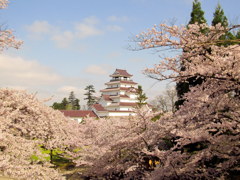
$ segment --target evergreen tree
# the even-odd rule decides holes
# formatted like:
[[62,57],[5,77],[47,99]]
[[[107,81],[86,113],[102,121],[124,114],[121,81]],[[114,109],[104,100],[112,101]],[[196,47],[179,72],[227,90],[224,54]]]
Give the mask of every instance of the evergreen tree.
[[235,39],[240,39],[240,30],[238,30],[235,36],[237,38]]
[[147,98],[145,93],[144,93],[141,85],[138,85],[137,94],[137,98],[138,102],[137,103],[139,107],[140,107],[145,104],[147,104],[146,101],[148,98]]
[[61,103],[54,102],[52,106],[53,109],[58,110],[64,110],[64,109]]
[[67,98],[63,98],[62,102],[61,103],[55,102],[53,103],[52,107],[53,109],[62,110],[78,110],[80,109],[80,105],[79,104],[80,100],[76,98],[74,92],[72,91],[69,96],[68,101]]
[[192,8],[191,16],[191,20],[190,18],[189,24],[194,24],[196,23],[201,24],[206,23],[206,19],[204,17],[204,12],[201,8],[201,4],[198,0],[194,0]]
[[61,103],[55,102],[53,103],[52,108],[58,110],[66,110],[69,103],[68,102],[66,98],[64,98]]
[[85,97],[84,100],[87,100],[87,105],[89,109],[95,102],[96,102],[94,97],[93,94],[94,92],[95,94],[95,90],[93,85],[88,85],[85,89],[87,92],[83,95],[86,95],[86,99]]
[[68,103],[67,98],[64,98],[61,103],[61,104],[63,108],[63,110],[65,110],[69,102]]
[[66,109],[69,110],[79,110],[80,108],[79,101],[80,100],[76,98],[74,93],[75,92],[71,91],[69,96],[68,101],[69,102]]
[[69,95],[68,99],[69,105],[70,103],[73,107],[74,103],[75,99],[76,99],[75,95],[73,91],[71,91]]
[[74,102],[74,105],[73,110],[80,110],[80,103],[79,105],[80,100],[76,98]]
[[[176,108],[179,109],[179,106],[182,105],[185,100],[183,99],[183,95],[189,91],[190,87],[190,86],[194,86],[202,83],[202,79],[196,78],[197,77],[192,77],[185,81],[183,82],[181,81],[176,84],[176,88],[178,99],[175,104]],[[206,23],[206,19],[204,17],[204,12],[201,7],[201,3],[197,0],[194,0],[192,8],[191,17],[190,21],[189,21],[188,25],[190,24],[194,24],[196,23],[201,24]],[[184,64],[182,64],[181,71],[184,71],[185,69]],[[207,29],[204,29],[200,32],[205,33],[207,32]],[[183,51],[185,51],[184,48]]]
[[[228,20],[224,13],[223,9],[222,9],[220,4],[218,2],[218,4],[213,15],[214,15],[214,17],[212,21],[212,25],[214,26],[220,23],[224,28],[227,28],[229,24],[228,25]],[[236,38],[232,33],[228,31],[229,32],[227,32],[219,38],[221,39],[219,40],[224,40],[224,43],[219,43],[219,45],[223,45],[225,46],[233,44],[230,42],[225,41],[228,40],[234,40]]]
[[219,23],[224,27],[226,27],[224,28],[228,27],[228,20],[226,16],[224,14],[223,8],[222,10],[220,3],[219,5],[219,2],[216,8],[214,13],[214,17],[212,21],[212,25],[214,26],[218,24]]

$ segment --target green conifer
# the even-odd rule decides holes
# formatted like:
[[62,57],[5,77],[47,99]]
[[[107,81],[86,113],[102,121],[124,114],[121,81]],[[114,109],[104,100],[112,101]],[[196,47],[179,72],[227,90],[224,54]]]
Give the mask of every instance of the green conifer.
[[198,0],[194,0],[192,8],[191,17],[191,18],[188,24],[194,24],[196,23],[201,24],[206,23],[206,19],[204,17],[204,12],[201,8],[201,4]]

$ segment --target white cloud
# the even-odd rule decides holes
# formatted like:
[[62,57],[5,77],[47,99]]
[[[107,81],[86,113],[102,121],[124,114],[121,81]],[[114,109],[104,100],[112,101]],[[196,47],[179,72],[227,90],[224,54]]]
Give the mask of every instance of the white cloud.
[[[55,43],[55,45],[59,48],[67,48],[71,47],[72,48],[77,46],[81,40],[89,38],[103,35],[106,31],[110,31],[117,32],[123,31],[122,27],[118,25],[105,25],[101,24],[100,19],[94,16],[90,16],[85,18],[78,22],[74,23],[74,25],[69,27],[68,29],[62,29],[58,26],[52,25],[47,21],[35,21],[30,25],[26,26],[26,29],[29,33],[30,38],[34,39],[35,40],[40,40],[44,38],[48,38]],[[115,22],[125,22],[129,20],[129,18],[125,16],[120,17],[114,16],[110,16],[109,18],[108,16],[108,21]]]
[[100,23],[100,21],[97,17],[93,16],[89,16],[91,17],[88,17],[84,19],[83,18],[83,22],[84,24],[95,25]]
[[100,35],[104,33],[104,32],[99,29],[93,25],[89,24],[79,23],[75,25],[75,37],[81,39],[82,39],[94,36]]
[[79,91],[79,88],[75,86],[63,86],[59,88],[58,87],[57,92],[64,93],[70,93],[72,91],[76,92]]
[[[46,38],[46,37],[53,41],[58,48],[68,48],[73,45],[78,40],[79,40],[95,36],[98,36],[104,34],[104,32],[99,26],[100,20],[94,16],[90,16],[77,23],[71,28],[71,27],[67,30],[61,30],[61,28],[56,26],[51,25],[49,22],[45,21],[36,21],[34,22],[30,25],[26,26],[26,29],[29,33],[29,37],[35,40]],[[119,30],[119,28],[117,29],[114,30]]]
[[123,28],[121,26],[115,25],[109,25],[108,27],[107,25],[107,30],[110,31],[119,32],[123,31]]
[[61,34],[59,34],[53,35],[51,39],[55,42],[56,46],[60,48],[66,48],[70,46],[74,39],[74,34],[70,31],[66,31]]
[[61,81],[61,77],[55,73],[51,71],[51,69],[38,63],[37,61],[29,61],[24,59],[20,57],[13,57],[1,54],[0,57],[0,72],[1,82],[2,86],[8,86],[25,87],[34,86],[49,85]]
[[26,26],[27,31],[31,32],[30,33],[30,37],[36,39],[41,39],[42,37],[42,36],[46,35],[51,34],[57,31],[58,28],[51,25],[46,21],[34,21],[33,24]]
[[113,22],[125,22],[129,21],[129,18],[126,16],[120,16],[122,17],[118,16],[116,16],[112,15],[114,16],[109,16],[107,19],[108,21]]
[[91,65],[87,67],[84,71],[87,73],[97,75],[107,75],[109,74],[109,70],[113,68],[109,65]]

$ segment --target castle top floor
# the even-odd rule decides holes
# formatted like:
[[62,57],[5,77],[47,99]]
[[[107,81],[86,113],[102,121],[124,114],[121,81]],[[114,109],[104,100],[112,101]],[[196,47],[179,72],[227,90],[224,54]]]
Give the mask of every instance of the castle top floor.
[[114,73],[111,75],[109,76],[112,77],[111,81],[131,81],[131,79],[132,75],[130,74],[125,70],[120,69],[116,69]]

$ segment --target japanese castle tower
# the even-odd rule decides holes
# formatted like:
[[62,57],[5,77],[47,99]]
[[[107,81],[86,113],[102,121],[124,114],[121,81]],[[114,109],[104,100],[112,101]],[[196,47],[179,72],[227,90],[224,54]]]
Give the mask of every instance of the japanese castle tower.
[[114,73],[110,76],[111,78],[109,82],[105,83],[107,87],[104,89],[100,91],[102,93],[100,98],[97,103],[92,106],[92,110],[100,117],[113,116],[125,116],[134,115],[133,109],[137,104],[138,101],[136,91],[137,93],[137,83],[133,82],[131,79],[132,75],[130,74],[125,70],[120,69],[116,69]]

